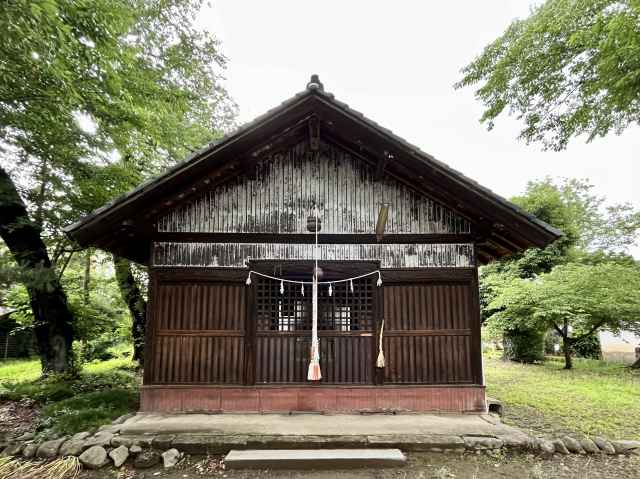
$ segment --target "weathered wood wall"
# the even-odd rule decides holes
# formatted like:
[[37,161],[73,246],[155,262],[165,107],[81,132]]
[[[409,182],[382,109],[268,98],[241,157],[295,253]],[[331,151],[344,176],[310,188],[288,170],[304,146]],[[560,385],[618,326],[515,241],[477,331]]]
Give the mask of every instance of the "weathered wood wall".
[[316,162],[305,141],[285,151],[270,155],[261,160],[250,174],[243,174],[199,198],[173,210],[159,219],[157,226],[159,232],[282,233],[307,233],[306,222],[316,204],[320,213],[323,233],[373,233],[381,203],[388,203],[390,207],[386,232],[390,234],[470,233],[470,223],[446,207],[432,200],[388,175],[376,179],[375,167],[352,157],[334,146],[323,144],[321,157]]
[[[219,386],[217,400],[223,402],[235,397],[237,410],[254,410],[253,404],[242,406],[254,392],[261,403],[257,409],[273,410],[298,404],[300,410],[313,406],[300,403],[304,387],[325,388],[317,408],[345,409],[386,407],[404,402],[399,387],[412,392],[412,410],[482,410],[482,389],[465,389],[481,385],[479,324],[474,246],[469,222],[452,211],[390,176],[376,176],[374,165],[351,157],[337,148],[324,144],[318,162],[302,143],[279,153],[268,155],[249,174],[244,174],[159,218],[152,254],[152,289],[149,371],[145,373],[145,408],[171,409],[180,396],[184,411],[209,402],[210,389],[192,389],[201,397],[187,398],[172,387]],[[307,218],[318,205],[325,239],[319,247],[321,261],[351,267],[382,268],[383,287],[375,287],[375,278],[367,278],[352,291],[336,285],[335,296],[327,299],[325,287],[320,292],[320,349],[323,378],[319,385],[306,381],[311,332],[308,317],[310,298],[287,286],[282,294],[278,284],[255,277],[251,286],[244,285],[248,265],[265,264],[303,264],[314,258],[314,246],[308,243]],[[377,244],[372,236],[381,203],[390,204],[386,235],[396,235],[387,242]],[[376,395],[354,388],[341,400],[327,387],[394,388]],[[375,368],[380,327],[384,318],[383,344],[388,366],[383,370]],[[286,384],[286,392],[272,397],[257,390]],[[336,319],[348,309],[350,327],[336,326]],[[284,329],[279,323],[286,317],[297,318]],[[172,397],[165,405],[158,395],[160,390]],[[282,314],[282,308],[302,308],[298,312]],[[321,323],[326,312],[334,326]],[[428,398],[422,395],[428,386],[433,386]],[[341,403],[334,408],[325,401]]]
[[[153,253],[153,266],[210,267],[228,267],[245,268],[249,260],[261,259],[266,260],[311,260],[314,256],[314,246],[310,244],[256,243],[241,243],[155,242]],[[470,267],[475,264],[473,244],[319,244],[320,259],[328,261],[356,261],[375,260],[380,262],[382,268],[443,267]]]

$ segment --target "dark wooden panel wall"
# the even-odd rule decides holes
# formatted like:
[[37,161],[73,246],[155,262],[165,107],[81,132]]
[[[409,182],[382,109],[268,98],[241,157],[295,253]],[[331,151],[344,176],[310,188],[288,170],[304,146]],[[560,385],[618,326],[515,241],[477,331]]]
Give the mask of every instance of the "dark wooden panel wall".
[[[306,328],[293,331],[278,331],[257,325],[254,301],[258,280],[251,288],[244,284],[246,272],[197,268],[188,270],[152,270],[151,321],[145,384],[306,384],[310,331]],[[477,287],[475,269],[442,269],[428,270],[385,270],[383,288],[370,287],[378,299],[374,307],[371,325],[357,331],[338,331],[322,329],[320,335],[323,382],[327,384],[482,384]],[[376,371],[374,363],[377,352],[377,335],[382,317],[385,322],[383,344],[387,367]]]
[[246,314],[246,287],[243,283],[191,282],[182,283],[156,282],[156,291],[153,299],[154,309],[154,334],[152,351],[150,380],[156,384],[205,383],[242,384],[244,378],[244,334]]
[[383,338],[383,344],[387,365],[384,371],[384,383],[419,384],[481,384],[479,342],[479,323],[474,275],[465,280],[454,281],[428,279],[418,283],[403,282],[385,285],[383,298],[385,327]]

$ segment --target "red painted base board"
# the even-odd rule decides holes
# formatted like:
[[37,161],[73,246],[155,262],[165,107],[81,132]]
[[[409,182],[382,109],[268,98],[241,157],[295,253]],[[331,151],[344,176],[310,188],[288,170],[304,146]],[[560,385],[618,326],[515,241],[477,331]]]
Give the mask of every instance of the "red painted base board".
[[273,386],[263,387],[187,386],[164,385],[142,386],[141,397],[141,412],[275,412],[308,411],[349,413],[387,411],[408,412],[442,412],[461,413],[486,411],[485,390],[484,386],[407,386],[333,387],[329,386],[299,387],[277,387]]

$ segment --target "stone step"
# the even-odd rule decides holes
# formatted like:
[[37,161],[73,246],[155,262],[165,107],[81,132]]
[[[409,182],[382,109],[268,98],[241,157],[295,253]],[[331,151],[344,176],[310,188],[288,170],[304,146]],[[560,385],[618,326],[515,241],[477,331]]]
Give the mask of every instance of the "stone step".
[[225,456],[225,463],[228,468],[240,469],[244,468],[257,469],[317,469],[340,468],[379,467],[395,467],[404,465],[407,457],[398,449],[281,449],[279,450],[232,450]]

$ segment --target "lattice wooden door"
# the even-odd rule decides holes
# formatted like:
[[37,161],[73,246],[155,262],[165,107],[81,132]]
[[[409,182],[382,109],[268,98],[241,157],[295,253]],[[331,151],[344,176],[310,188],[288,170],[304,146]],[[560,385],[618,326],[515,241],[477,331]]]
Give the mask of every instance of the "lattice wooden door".
[[[367,277],[353,281],[353,286],[349,283],[333,283],[331,296],[327,285],[319,285],[318,322],[323,383],[356,384],[372,384],[374,380],[375,341],[378,288],[375,284],[377,277]],[[285,283],[281,285],[278,281],[257,277],[254,281],[254,301],[256,368],[255,380],[257,384],[274,383],[309,383],[306,379],[311,335],[311,286],[306,284],[304,294],[300,284]],[[325,276],[325,280],[338,279]]]

